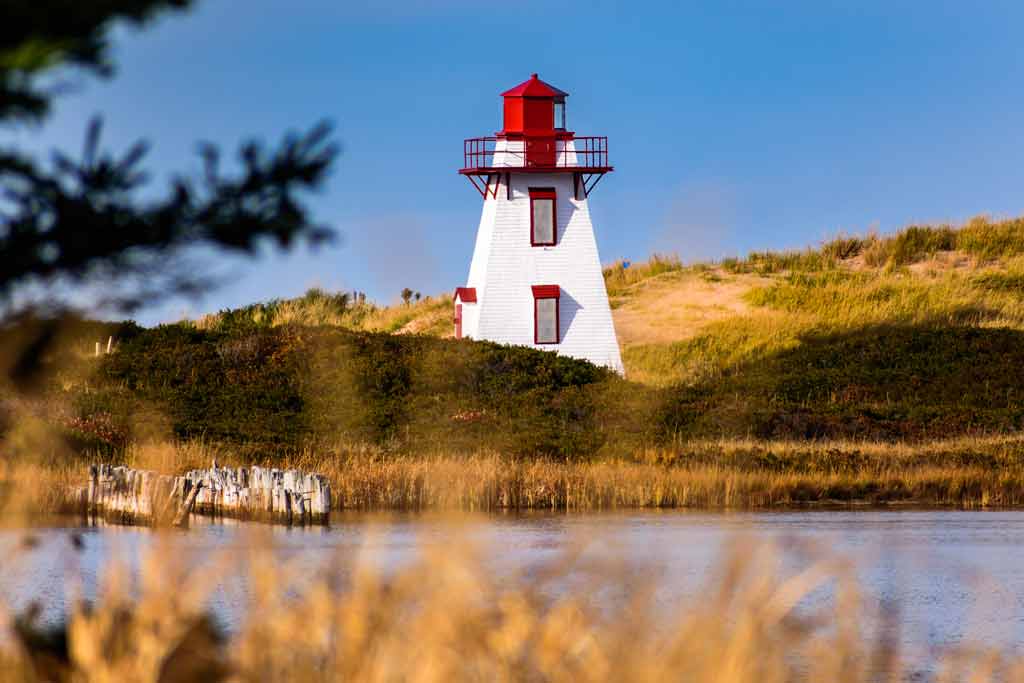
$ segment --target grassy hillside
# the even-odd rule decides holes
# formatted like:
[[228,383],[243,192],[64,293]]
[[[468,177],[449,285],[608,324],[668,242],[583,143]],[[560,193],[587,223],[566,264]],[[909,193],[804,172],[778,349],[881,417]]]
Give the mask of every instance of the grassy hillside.
[[[922,440],[1016,432],[1024,423],[1024,219],[994,222],[978,218],[963,226],[911,226],[892,236],[840,237],[808,251],[751,253],[747,258],[684,267],[678,259],[660,256],[628,268],[619,263],[605,269],[605,275],[629,381],[657,391],[657,402],[672,404],[670,421],[678,439],[712,438]],[[208,329],[232,329],[242,324],[260,327],[296,321],[336,323],[354,329],[412,330],[439,336],[450,334],[450,299],[440,298],[414,305],[364,310],[344,307],[333,316],[322,314],[324,294],[313,291],[303,299],[259,305],[199,322]]]
[[[1024,387],[1024,288],[1024,220],[993,222],[977,218],[961,228],[912,226],[891,237],[841,237],[814,250],[788,253],[756,253],[745,259],[672,270],[610,288],[630,379],[679,389],[681,395],[701,396],[703,408],[695,432],[779,438],[927,439],[1017,431],[1024,423],[1020,393]],[[610,282],[620,277],[620,267],[608,270]]]
[[[993,222],[977,219],[964,226],[912,226],[893,236],[842,237],[805,252],[759,253],[719,263],[684,266],[676,259],[658,256],[628,269],[617,263],[604,271],[629,378],[549,353],[444,337],[450,333],[448,297],[384,308],[315,290],[298,299],[272,302],[149,330],[83,323],[67,328],[43,385],[0,405],[3,453],[133,459],[141,444],[171,443],[172,462],[214,452],[223,461],[299,462],[330,473],[345,502],[364,507],[438,504],[489,507],[504,501],[556,507],[626,505],[755,505],[822,500],[909,500],[948,504],[1022,504],[1024,488],[1024,220]],[[91,358],[94,337],[118,336],[117,352]],[[23,324],[0,335],[10,345],[28,334]],[[632,463],[632,469],[591,464]]]
[[1021,326],[1021,275],[1024,271],[1024,221],[1014,220],[995,223],[978,218],[962,228],[912,226],[891,237],[840,237],[814,250],[783,253],[753,253],[745,259],[669,270],[661,263],[653,276],[620,285],[621,265],[607,270],[617,325],[631,378],[651,383],[695,383],[736,370],[825,337],[866,332],[870,337],[881,328],[919,328],[938,330],[977,328],[1019,330]]

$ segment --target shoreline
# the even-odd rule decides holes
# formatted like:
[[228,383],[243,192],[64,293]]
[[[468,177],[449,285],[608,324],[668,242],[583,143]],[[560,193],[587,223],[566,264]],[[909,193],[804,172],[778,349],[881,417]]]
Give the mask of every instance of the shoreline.
[[16,521],[8,520],[0,526],[0,532],[30,532],[34,530],[66,530],[70,532],[91,532],[114,528],[185,533],[198,529],[221,526],[261,528],[281,527],[292,531],[306,531],[316,534],[331,530],[333,524],[340,523],[410,520],[429,521],[434,518],[440,521],[450,520],[454,514],[461,521],[476,521],[483,522],[532,517],[568,518],[661,515],[706,515],[713,516],[843,512],[866,513],[910,513],[914,512],[973,513],[1024,513],[1024,506],[961,507],[905,501],[889,503],[862,501],[847,503],[833,501],[800,505],[781,505],[769,508],[699,508],[689,507],[577,509],[572,510],[543,508],[481,510],[470,511],[453,509],[378,509],[369,510],[347,509],[333,511],[326,523],[316,526],[297,524],[270,524],[266,520],[192,514],[188,525],[180,528],[158,527],[142,523],[120,522],[104,518],[70,513],[46,513]]
[[[537,458],[515,458],[493,453],[460,454],[438,452],[406,455],[335,445],[254,462],[239,456],[230,446],[191,441],[132,444],[110,462],[174,477],[216,461],[229,468],[249,466],[317,472],[327,478],[331,489],[330,513],[452,511],[506,513],[531,510],[569,512],[630,510],[763,511],[850,509],[890,509],[1009,510],[1024,509],[1024,442],[1018,435],[920,444],[835,442],[818,444],[785,442],[724,441],[683,444],[672,451],[644,451],[629,458],[571,462]],[[84,454],[61,464],[9,461],[0,466],[0,508],[17,520],[78,511],[82,502],[75,494],[88,479],[88,467],[97,457]]]

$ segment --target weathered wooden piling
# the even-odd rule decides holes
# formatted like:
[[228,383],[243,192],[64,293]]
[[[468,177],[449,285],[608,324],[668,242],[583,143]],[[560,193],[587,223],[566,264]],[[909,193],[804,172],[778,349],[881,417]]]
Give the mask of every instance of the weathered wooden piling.
[[331,502],[330,484],[325,476],[293,470],[268,469],[255,466],[248,468],[220,468],[215,463],[210,469],[192,470],[179,478],[121,466],[92,465],[84,491],[86,513],[112,521],[133,524],[180,524],[186,521],[189,513],[291,524],[325,524],[328,520]]

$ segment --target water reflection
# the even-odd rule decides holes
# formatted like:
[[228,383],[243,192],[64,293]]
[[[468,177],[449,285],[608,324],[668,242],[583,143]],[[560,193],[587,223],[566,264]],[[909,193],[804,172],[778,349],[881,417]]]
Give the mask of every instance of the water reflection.
[[[654,584],[656,602],[668,615],[696,598],[713,577],[724,545],[739,536],[754,548],[758,539],[813,544],[855,561],[861,584],[871,600],[898,606],[904,643],[910,651],[921,652],[957,644],[967,636],[995,647],[1013,648],[1024,641],[1024,512],[904,511],[828,511],[739,513],[643,512],[596,514],[542,514],[457,517],[434,515],[336,515],[330,528],[286,528],[196,519],[191,530],[157,535],[147,529],[110,526],[85,528],[61,527],[32,530],[35,546],[21,550],[26,532],[0,531],[0,598],[19,611],[33,600],[42,606],[45,620],[57,620],[72,597],[95,598],[101,577],[113,557],[122,557],[137,571],[141,557],[158,542],[161,551],[200,565],[215,556],[241,557],[254,542],[272,542],[277,558],[293,566],[297,575],[311,576],[326,567],[346,566],[363,560],[386,572],[414,561],[421,552],[446,552],[457,538],[466,537],[478,547],[488,569],[502,581],[526,581],[568,550],[575,549],[582,560],[617,561],[632,585],[607,586],[589,597],[598,605],[628,599],[632,588]],[[220,584],[211,599],[211,606],[224,625],[231,629],[240,621],[249,585],[245,576],[234,574]],[[585,589],[587,577],[579,575],[553,585],[554,592]],[[808,596],[811,603],[834,599],[830,585]],[[81,551],[75,549],[71,536],[81,534]]]

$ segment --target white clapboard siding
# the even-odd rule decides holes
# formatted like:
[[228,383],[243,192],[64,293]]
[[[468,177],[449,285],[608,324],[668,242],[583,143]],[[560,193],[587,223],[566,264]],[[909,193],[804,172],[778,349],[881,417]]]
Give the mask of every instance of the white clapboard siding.
[[[583,359],[624,372],[607,296],[597,245],[586,199],[573,197],[573,175],[569,173],[533,174],[512,172],[511,177],[511,200],[503,183],[496,196],[485,199],[467,285],[476,289],[477,304],[463,304],[463,334],[468,337],[536,348]],[[533,285],[556,285],[560,286],[560,343],[556,345],[534,345]],[[550,247],[533,247],[530,242],[530,187],[556,189],[557,244]]]

